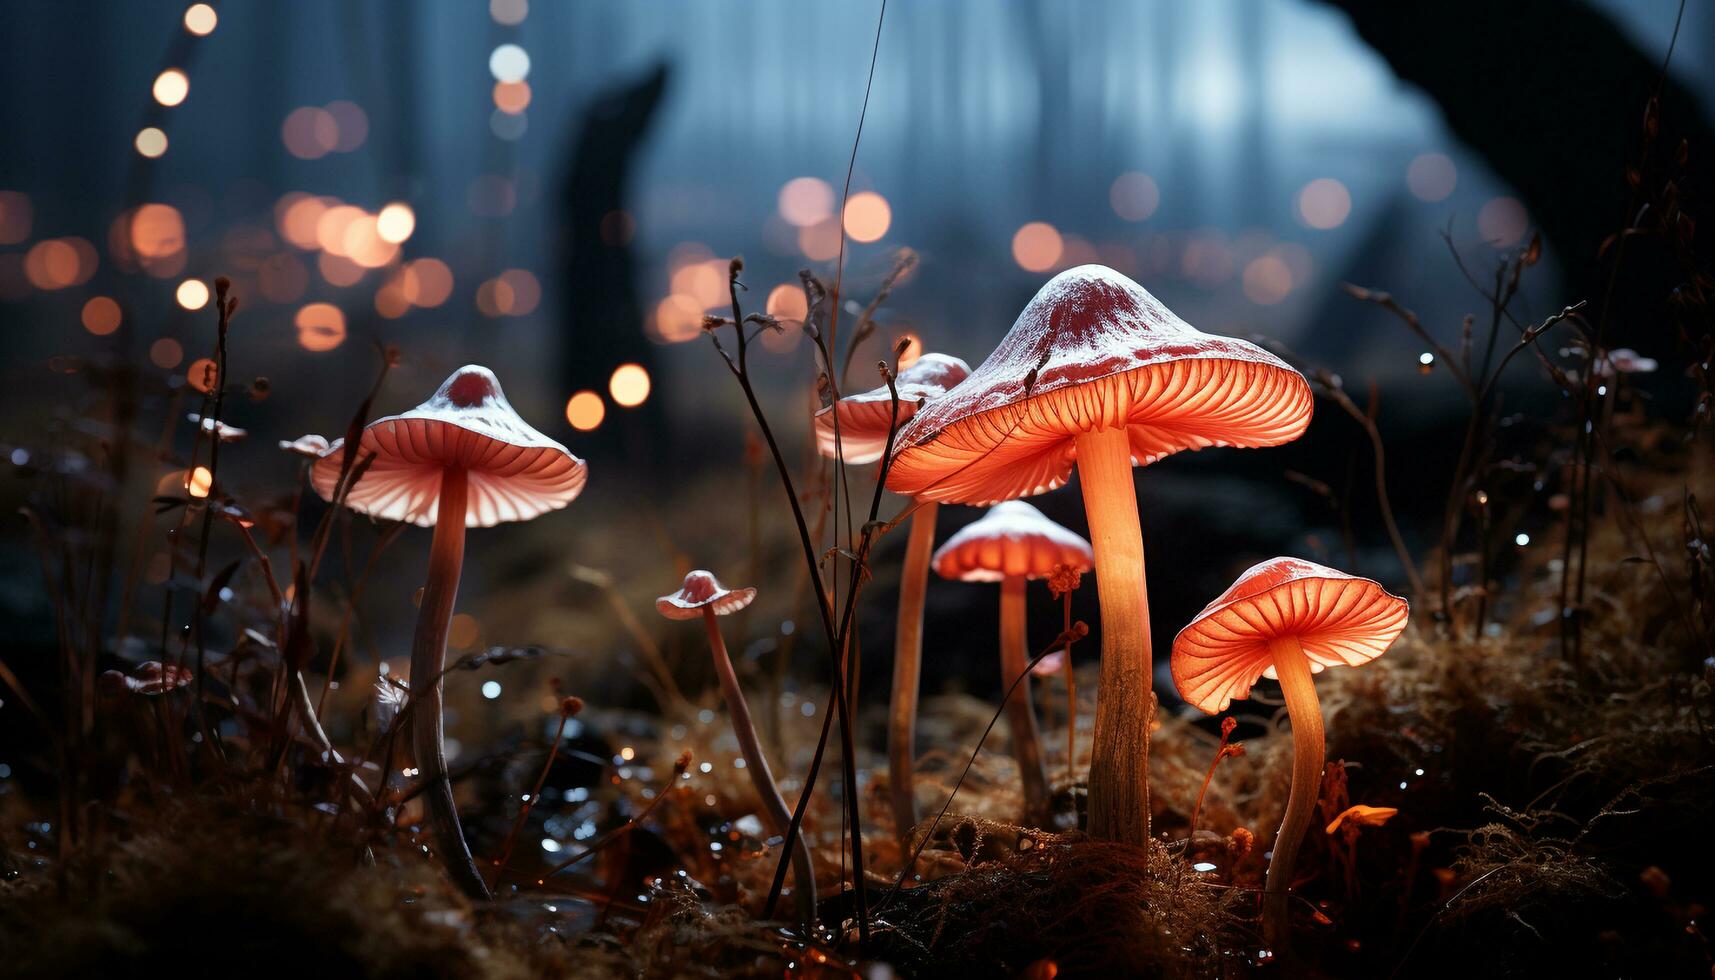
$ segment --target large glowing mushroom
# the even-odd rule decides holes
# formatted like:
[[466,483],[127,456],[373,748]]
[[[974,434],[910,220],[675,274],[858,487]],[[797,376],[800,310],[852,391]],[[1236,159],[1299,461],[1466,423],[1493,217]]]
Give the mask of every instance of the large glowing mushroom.
[[1094,837],[1144,846],[1148,838],[1148,743],[1151,706],[1151,650],[1142,539],[1132,469],[1182,450],[1214,446],[1265,447],[1297,439],[1309,423],[1313,398],[1303,376],[1253,344],[1201,332],[1186,324],[1135,282],[1106,267],[1087,265],[1064,271],[1042,287],[992,354],[965,382],[918,413],[898,436],[888,478],[889,490],[944,502],[985,504],[1042,493],[1064,485],[1077,468],[1095,555],[1101,617],[1102,662],[1090,776],[1088,830]]
[[[715,668],[749,778],[761,801],[771,831],[785,836],[793,814],[781,795],[762,747],[716,619],[748,607],[758,594],[755,588],[726,589],[708,570],[693,570],[685,576],[680,591],[657,598],[656,607],[662,616],[675,620],[703,619]],[[792,858],[797,885],[797,900],[802,922],[808,927],[814,923],[816,890],[811,854],[803,833],[797,834]]]
[[1328,666],[1359,666],[1381,655],[1405,628],[1409,611],[1407,600],[1389,594],[1376,582],[1304,560],[1280,557],[1253,566],[1178,633],[1173,646],[1170,669],[1180,694],[1189,703],[1210,714],[1226,710],[1234,698],[1244,698],[1260,676],[1279,679],[1294,736],[1294,765],[1288,802],[1275,841],[1266,880],[1264,907],[1265,936],[1274,950],[1285,951],[1287,902],[1296,855],[1318,799],[1325,756],[1324,724],[1312,677]]
[[[915,501],[901,574],[889,727],[889,790],[897,834],[904,838],[918,821],[914,783],[916,706],[919,686],[925,593],[938,509],[935,500]],[[896,376],[897,412],[893,392],[886,385],[843,398],[815,413],[814,422],[819,452],[855,465],[872,462],[885,455],[889,435],[926,405],[965,379],[971,373],[967,363],[956,357],[928,352]]]
[[1034,507],[1019,500],[996,504],[983,517],[953,534],[933,556],[934,570],[943,577],[966,582],[1000,582],[1000,659],[1002,691],[1012,690],[1005,704],[1014,755],[1020,774],[1026,820],[1040,823],[1047,818],[1049,792],[1038,728],[1029,691],[1029,650],[1027,640],[1026,589],[1029,580],[1046,578],[1061,566],[1087,572],[1094,562],[1090,542],[1045,517]]
[[[423,779],[426,804],[444,860],[458,885],[475,898],[488,895],[462,833],[445,761],[442,683],[447,633],[460,581],[466,528],[529,520],[565,506],[581,492],[587,477],[587,465],[561,445],[528,425],[509,405],[492,371],[470,364],[455,372],[430,399],[406,413],[373,421],[363,431],[355,453],[369,463],[343,497],[345,506],[377,518],[434,528],[427,579],[422,594],[413,643],[410,675],[415,701],[411,723],[412,748]],[[320,495],[331,501],[343,469],[344,439],[334,442],[311,467],[311,482]]]

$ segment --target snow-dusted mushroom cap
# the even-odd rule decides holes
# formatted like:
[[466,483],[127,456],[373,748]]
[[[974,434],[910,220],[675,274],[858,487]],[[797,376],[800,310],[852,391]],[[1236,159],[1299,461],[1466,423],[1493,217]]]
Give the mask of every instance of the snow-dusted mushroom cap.
[[[468,365],[453,373],[432,397],[409,412],[371,422],[362,433],[358,459],[373,453],[376,459],[345,496],[345,506],[381,519],[403,521],[426,527],[437,523],[441,476],[445,469],[462,466],[469,474],[465,524],[470,527],[487,527],[503,522],[528,520],[566,505],[580,494],[587,477],[587,465],[563,446],[526,424],[508,403],[494,374],[482,366]],[[313,466],[311,478],[317,493],[331,501],[342,463],[342,438],[331,444]]]
[[1045,517],[1038,509],[1023,501],[1007,501],[991,507],[983,517],[956,532],[932,556],[933,569],[944,578],[976,582],[997,582],[1014,575],[1038,580],[1050,576],[1057,566],[1069,566],[1085,572],[1093,567],[1093,552],[1089,541]]
[[1305,560],[1280,556],[1251,567],[1176,635],[1171,656],[1171,673],[1180,695],[1189,703],[1210,714],[1225,710],[1234,698],[1244,698],[1259,676],[1276,677],[1269,641],[1282,636],[1295,636],[1315,673],[1329,666],[1357,666],[1377,658],[1392,644],[1407,624],[1409,606],[1405,599],[1389,594],[1379,583]]
[[[837,413],[839,426],[838,445],[847,463],[864,464],[876,461],[885,453],[888,434],[894,420],[892,395],[885,384],[872,390],[847,396],[818,411],[814,417],[818,451],[826,458],[837,456],[834,421]],[[898,397],[898,424],[902,426],[926,403],[940,397],[970,375],[970,368],[963,359],[936,353],[926,353],[910,366],[900,371],[895,380]]]
[[668,619],[683,620],[701,617],[706,607],[716,615],[726,615],[741,610],[751,604],[758,592],[754,587],[728,589],[709,571],[698,569],[690,572],[684,578],[681,589],[674,593],[659,597],[655,602],[659,613]]
[[317,434],[307,434],[291,441],[282,440],[277,443],[281,450],[313,458],[319,457],[328,451],[329,444],[326,438]]
[[1074,439],[1084,432],[1125,425],[1134,465],[1146,465],[1175,452],[1212,446],[1260,447],[1289,442],[1303,433],[1311,417],[1313,397],[1305,379],[1282,361],[1249,342],[1202,333],[1177,317],[1137,283],[1105,266],[1085,265],[1060,273],[1041,288],[994,352],[959,387],[921,409],[898,435],[886,485],[895,492],[945,502],[983,504],[1037,494],[1065,484],[1075,464]]

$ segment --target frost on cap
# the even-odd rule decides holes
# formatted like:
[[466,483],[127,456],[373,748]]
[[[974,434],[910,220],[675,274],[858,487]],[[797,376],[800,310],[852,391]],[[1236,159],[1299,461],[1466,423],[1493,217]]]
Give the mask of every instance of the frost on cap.
[[[826,458],[836,458],[835,416],[839,422],[838,445],[846,463],[861,464],[873,462],[885,454],[888,435],[894,421],[892,394],[886,384],[869,391],[845,397],[817,412],[814,419],[818,451]],[[898,396],[898,425],[904,425],[926,403],[942,396],[970,375],[970,367],[960,358],[929,352],[900,372],[894,381]]]
[[[528,520],[564,506],[579,495],[588,476],[585,462],[523,421],[508,403],[492,371],[470,364],[454,373],[430,399],[406,413],[373,421],[363,430],[357,460],[374,453],[375,459],[344,498],[347,507],[378,518],[432,527],[437,521],[441,475],[446,468],[461,467],[468,471],[468,495],[464,522],[471,527],[485,527],[504,522]],[[331,501],[342,465],[343,439],[333,442],[312,467],[312,484],[322,497]]]
[[758,590],[752,587],[728,590],[711,572],[699,569],[692,571],[685,576],[681,589],[674,593],[660,597],[655,601],[658,612],[669,619],[682,620],[700,617],[705,607],[711,608],[715,615],[726,615],[743,609],[755,599]]
[[1279,557],[1254,565],[1178,633],[1172,648],[1171,673],[1178,691],[1187,702],[1210,714],[1225,710],[1234,698],[1244,698],[1259,676],[1276,677],[1268,641],[1281,636],[1295,636],[1315,673],[1328,666],[1357,666],[1379,657],[1406,627],[1409,609],[1407,601],[1384,590],[1378,583],[1305,560]]
[[1086,572],[1094,565],[1092,547],[1086,539],[1048,519],[1030,504],[1010,500],[991,507],[983,517],[956,532],[935,553],[931,561],[936,572],[945,578],[976,582],[997,582],[1014,575],[1033,579],[1047,578],[1061,564]]
[[1125,425],[1134,465],[1146,465],[1178,451],[1213,446],[1259,447],[1286,443],[1301,435],[1309,423],[1313,400],[1308,384],[1298,372],[1250,342],[1202,333],[1181,320],[1134,281],[1104,266],[1087,265],[1064,271],[1041,288],[994,352],[958,388],[921,409],[899,434],[886,485],[895,492],[945,502],[983,504],[1037,494],[1065,484],[1075,464],[1074,439],[1084,432]]

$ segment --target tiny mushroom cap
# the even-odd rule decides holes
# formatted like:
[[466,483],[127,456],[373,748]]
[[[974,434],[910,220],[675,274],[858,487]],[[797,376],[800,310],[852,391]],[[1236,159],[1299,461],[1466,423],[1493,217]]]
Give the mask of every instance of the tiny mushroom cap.
[[1089,541],[1049,519],[1033,506],[1022,501],[1006,501],[991,507],[983,517],[959,530],[938,549],[932,559],[934,570],[944,578],[973,582],[996,582],[1015,576],[1031,579],[1048,578],[1059,565],[1089,571],[1095,558]]
[[[463,519],[467,527],[486,527],[509,521],[525,521],[565,506],[579,495],[587,479],[587,463],[526,423],[508,403],[494,374],[486,368],[467,364],[452,375],[431,398],[408,412],[374,421],[362,431],[358,460],[373,454],[374,460],[345,495],[345,506],[381,519],[403,521],[426,527],[437,523],[441,476],[448,468],[463,468],[468,474],[468,500]],[[312,467],[312,483],[323,499],[332,499],[343,465],[343,439],[333,442]]]
[[728,589],[709,571],[698,569],[687,573],[680,590],[672,594],[659,597],[656,601],[657,611],[666,618],[677,620],[687,620],[701,617],[706,607],[716,615],[727,615],[743,609],[751,604],[757,595],[755,587]]
[[1046,492],[1066,483],[1076,463],[1074,442],[1081,433],[1122,426],[1127,428],[1133,465],[1147,465],[1178,451],[1213,446],[1259,447],[1287,443],[1302,434],[1310,420],[1314,398],[1305,379],[1282,361],[1249,342],[1204,333],[1187,324],[1131,279],[1100,265],[1085,265],[1060,273],[1041,288],[994,352],[956,389],[928,403],[898,434],[886,485],[895,492],[946,502],[983,504]]
[[1287,635],[1296,638],[1314,673],[1328,666],[1357,666],[1379,657],[1396,639],[1408,622],[1408,601],[1389,593],[1376,582],[1302,559],[1279,557],[1254,565],[1178,633],[1173,645],[1170,670],[1182,698],[1210,715],[1225,710],[1234,698],[1244,698],[1259,676],[1275,677],[1270,641]]
[[910,366],[900,371],[894,381],[898,396],[897,421],[894,416],[893,395],[885,384],[872,390],[847,396],[819,410],[814,417],[818,449],[824,457],[836,458],[835,417],[839,418],[838,447],[846,462],[856,464],[874,462],[884,454],[890,429],[896,424],[902,426],[927,402],[940,397],[971,374],[968,364],[959,358],[937,353],[926,353]]

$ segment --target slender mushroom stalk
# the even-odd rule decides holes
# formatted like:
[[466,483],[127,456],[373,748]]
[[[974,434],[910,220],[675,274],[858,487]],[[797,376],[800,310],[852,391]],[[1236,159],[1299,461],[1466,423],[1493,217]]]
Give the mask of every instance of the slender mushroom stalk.
[[[488,891],[462,832],[445,757],[442,673],[444,669],[447,634],[461,578],[466,530],[464,520],[445,520],[435,523],[427,579],[424,586],[412,645],[410,675],[418,702],[410,719],[412,751],[424,785],[423,797],[443,860],[456,884],[469,895],[487,897]],[[467,470],[447,467],[441,477],[439,502],[444,514],[463,514],[469,488]]]
[[919,821],[914,784],[916,708],[919,694],[924,610],[929,569],[939,505],[931,500],[921,503],[912,518],[901,578],[889,720],[889,787],[896,832],[902,841]]
[[1063,603],[1063,632],[1068,638],[1061,654],[1061,666],[1064,672],[1067,703],[1066,742],[1066,784],[1069,791],[1075,782],[1075,754],[1078,708],[1074,667],[1072,657],[1072,612],[1071,608],[1072,594],[1079,588],[1082,572],[1078,567],[1063,564],[1055,566],[1048,580],[1051,593]]
[[1325,756],[1325,730],[1312,675],[1330,666],[1359,666],[1381,655],[1405,628],[1410,612],[1405,600],[1387,593],[1378,583],[1301,559],[1275,558],[1250,568],[1181,631],[1174,641],[1171,665],[1174,682],[1187,702],[1211,715],[1226,710],[1233,699],[1246,697],[1259,676],[1276,677],[1280,682],[1293,732],[1294,758],[1289,796],[1267,873],[1263,907],[1264,933],[1271,949],[1283,958],[1290,955],[1289,896],[1296,857],[1318,799]]
[[[700,616],[705,626],[714,667],[747,773],[762,804],[770,831],[784,835],[793,814],[778,788],[715,617],[739,611],[749,605],[756,596],[755,588],[725,589],[712,573],[698,569],[687,574],[679,591],[657,599],[657,609],[669,619],[686,619]],[[804,834],[797,834],[792,859],[796,883],[795,896],[801,922],[807,933],[816,921],[816,885],[811,853]]]
[[1019,770],[1025,822],[1044,826],[1050,817],[1050,796],[1039,730],[1031,697],[1026,605],[1027,582],[1071,569],[1078,573],[1091,567],[1091,543],[1045,517],[1036,508],[1019,500],[994,505],[983,517],[954,533],[933,557],[934,568],[942,577],[975,582],[1000,582],[1000,679],[1003,693],[1019,681],[1004,704],[1014,755]]
[[1284,635],[1269,641],[1270,653],[1280,683],[1292,729],[1293,745],[1293,772],[1288,802],[1275,840],[1266,878],[1264,904],[1265,938],[1272,948],[1283,949],[1288,942],[1288,896],[1298,851],[1312,818],[1318,800],[1326,751],[1324,723],[1310,665],[1296,636]]
[[1147,766],[1151,697],[1151,651],[1141,535],[1131,471],[1178,452],[1213,446],[1268,447],[1298,438],[1309,424],[1314,401],[1304,378],[1279,359],[1244,341],[1202,333],[1181,320],[1138,284],[1110,269],[1090,264],[1063,271],[1040,289],[993,353],[959,386],[921,411],[899,433],[887,483],[894,492],[947,502],[986,504],[1040,494],[1062,486],[1078,470],[1097,563],[1103,657],[1089,784],[1089,831],[1093,837],[1144,847],[1149,841]]
[[1095,838],[1141,843],[1149,838],[1148,754],[1151,717],[1153,710],[1151,651],[1143,546],[1132,472],[1131,452],[1126,429],[1119,427],[1091,431],[1076,437],[1077,466],[1093,548],[1101,619],[1101,674],[1093,740],[1088,802],[1088,831]]
[[[411,681],[415,684],[410,736],[423,781],[422,793],[439,850],[452,878],[471,898],[486,899],[489,893],[464,839],[445,759],[443,701],[446,638],[461,578],[466,528],[529,520],[565,506],[581,492],[587,478],[587,466],[563,446],[529,426],[508,404],[494,375],[485,368],[469,364],[453,374],[430,399],[408,412],[374,421],[363,430],[357,450],[370,460],[360,480],[345,490],[343,505],[376,518],[434,528],[430,560],[412,645]],[[312,485],[324,499],[332,499],[343,472],[344,439],[323,450],[310,470]]]
[[[914,788],[915,725],[920,679],[923,621],[927,579],[939,507],[934,500],[916,499],[901,578],[889,720],[889,789],[896,833],[903,842],[919,820]],[[892,388],[884,386],[843,398],[818,410],[813,419],[819,453],[851,465],[878,461],[884,454],[890,436],[926,404],[944,394],[970,374],[968,365],[959,358],[928,352],[900,370]]]
[[1000,659],[1003,690],[1021,677],[1005,704],[1015,760],[1019,770],[1027,819],[1040,823],[1046,819],[1049,794],[1038,725],[1032,705],[1028,667],[1030,657],[1027,638],[1026,579],[1020,575],[1009,575],[1002,582],[1000,604]]

